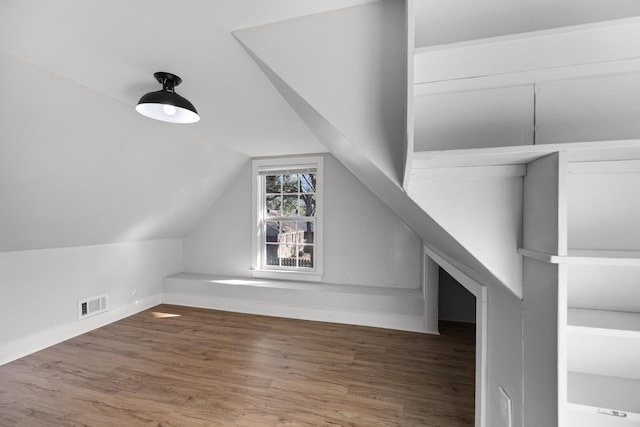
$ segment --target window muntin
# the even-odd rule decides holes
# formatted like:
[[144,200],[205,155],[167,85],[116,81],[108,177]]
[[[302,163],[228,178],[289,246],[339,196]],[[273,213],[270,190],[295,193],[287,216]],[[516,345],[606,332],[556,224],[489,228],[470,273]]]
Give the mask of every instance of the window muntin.
[[263,237],[259,243],[261,256],[260,269],[268,269],[294,271],[316,271],[315,249],[316,241],[318,192],[318,179],[317,168],[307,168],[280,170],[260,170],[259,175],[259,185],[261,191],[259,233]]

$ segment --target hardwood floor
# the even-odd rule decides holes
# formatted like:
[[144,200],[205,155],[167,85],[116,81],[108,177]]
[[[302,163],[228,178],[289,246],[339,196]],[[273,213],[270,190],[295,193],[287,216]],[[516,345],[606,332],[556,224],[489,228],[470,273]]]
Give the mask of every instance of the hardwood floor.
[[363,327],[258,316],[166,305],[162,305],[0,367],[0,425],[5,426],[337,426],[428,426],[447,427],[472,426],[474,414],[474,372],[475,330],[473,325],[442,322],[440,336]]

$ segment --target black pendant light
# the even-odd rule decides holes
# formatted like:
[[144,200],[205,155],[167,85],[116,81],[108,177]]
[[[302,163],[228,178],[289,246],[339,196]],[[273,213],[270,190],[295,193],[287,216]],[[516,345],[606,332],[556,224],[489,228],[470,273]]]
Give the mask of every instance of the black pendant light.
[[176,75],[165,72],[155,72],[154,76],[158,82],[162,84],[162,90],[148,93],[141,98],[136,106],[136,110],[143,115],[158,120],[175,123],[193,123],[199,121],[200,118],[193,104],[183,97],[179,95],[174,91],[174,87],[179,85],[183,80]]

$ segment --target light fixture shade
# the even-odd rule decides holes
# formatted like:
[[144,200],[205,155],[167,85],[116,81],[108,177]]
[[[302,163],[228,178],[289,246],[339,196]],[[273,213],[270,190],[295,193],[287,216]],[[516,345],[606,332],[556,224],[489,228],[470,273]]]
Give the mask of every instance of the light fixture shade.
[[154,119],[174,123],[193,123],[199,121],[200,118],[193,104],[183,97],[174,92],[174,87],[182,82],[181,78],[173,74],[164,72],[157,72],[153,75],[163,86],[163,90],[148,93],[141,97],[135,109],[141,114]]

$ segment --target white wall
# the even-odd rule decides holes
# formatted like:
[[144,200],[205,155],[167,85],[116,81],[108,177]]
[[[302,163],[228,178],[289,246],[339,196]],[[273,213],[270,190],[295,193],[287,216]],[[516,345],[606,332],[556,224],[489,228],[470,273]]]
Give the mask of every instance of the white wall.
[[[500,279],[510,289],[518,296],[522,295],[521,259],[517,252],[521,237],[522,199],[522,178],[518,176],[500,176],[491,169],[475,168],[466,168],[462,173],[450,175],[443,173],[439,177],[431,174],[420,175],[418,171],[410,177],[408,192],[411,198]],[[481,172],[489,170],[489,175],[482,177]],[[481,169],[476,174],[473,169]]]
[[[22,351],[34,351],[84,331],[86,325],[94,324],[102,317],[115,321],[111,313],[131,314],[139,309],[158,302],[162,292],[162,277],[181,271],[181,239],[166,239],[151,241],[121,243],[90,246],[7,252],[0,252],[0,346],[0,364]],[[105,293],[109,293],[110,311],[82,321],[78,319],[78,303],[80,299],[97,296]]]
[[539,83],[536,92],[536,143],[556,143],[640,138],[640,125],[634,112],[640,108],[640,100],[636,95],[640,89],[640,72],[622,74],[604,75],[593,77],[568,79]]
[[634,169],[623,173],[624,164],[633,164],[632,162],[617,161],[598,163],[607,167],[599,172],[584,173],[570,173],[567,180],[568,190],[567,198],[568,234],[569,249],[616,250],[625,250],[636,251],[640,250],[640,197],[637,192],[640,187],[640,165],[636,161]]
[[523,85],[470,91],[449,92],[418,96],[414,100],[415,134],[414,151],[423,151],[522,145],[533,145],[534,131],[533,127],[534,91],[533,85]]
[[[326,154],[324,177],[324,282],[329,283],[382,286],[419,289],[421,282],[421,239],[385,205],[333,157]],[[238,178],[216,202],[198,224],[184,239],[184,270],[188,272],[237,276],[250,275],[251,256],[251,168],[247,165]]]
[[488,321],[487,344],[487,422],[486,427],[502,426],[506,425],[501,421],[501,410],[499,396],[499,387],[503,388],[512,400],[512,409],[513,427],[522,427],[523,413],[523,358],[522,339],[523,335],[522,302],[507,290],[497,286],[489,286],[487,298]]

